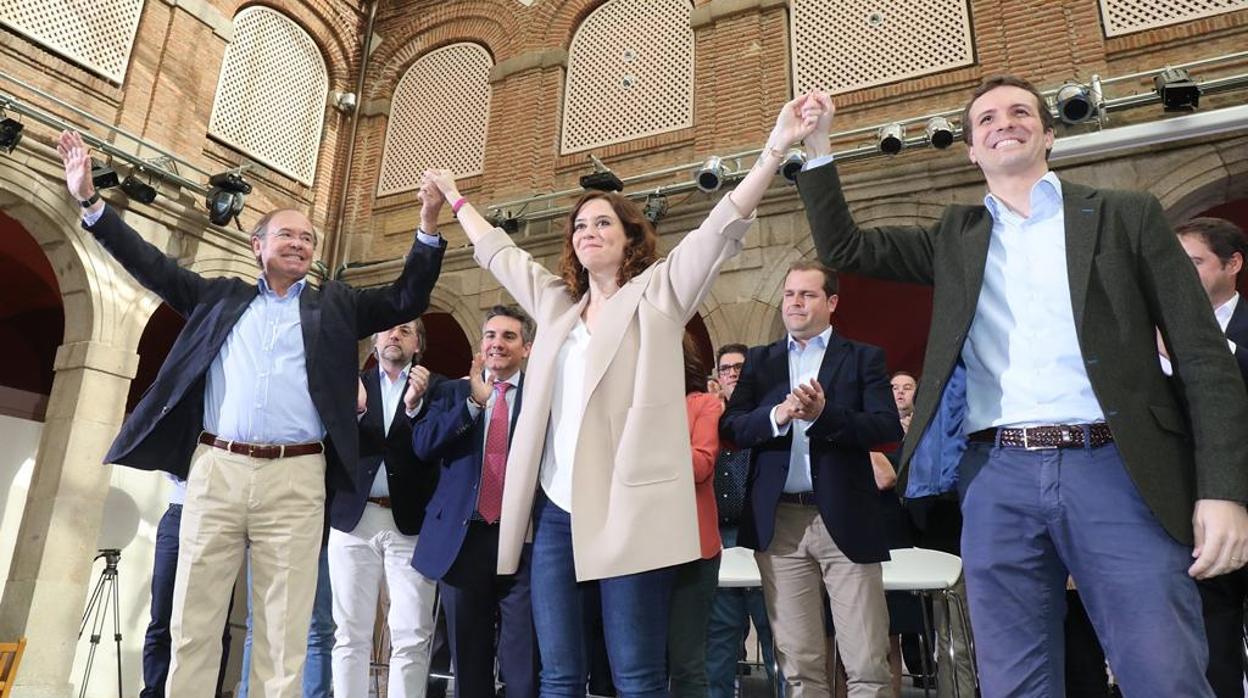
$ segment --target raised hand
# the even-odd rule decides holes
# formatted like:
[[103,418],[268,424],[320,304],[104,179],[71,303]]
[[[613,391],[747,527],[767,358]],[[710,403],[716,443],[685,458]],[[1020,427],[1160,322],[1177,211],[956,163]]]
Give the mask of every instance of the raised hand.
[[809,156],[816,157],[830,153],[829,136],[835,110],[835,106],[828,94],[820,91],[813,91],[807,94],[807,100],[803,108],[805,115],[815,114],[816,118],[814,127],[803,139]]
[[418,197],[422,203],[420,218],[421,222],[420,226],[423,231],[430,234],[436,232],[438,225],[438,218],[445,199],[440,190],[428,180],[422,182]]
[[416,411],[429,385],[430,373],[428,369],[422,366],[414,366],[409,370],[408,381],[408,387],[404,397],[405,408],[409,413]]
[[473,402],[483,407],[487,404],[492,389],[490,385],[486,383],[484,375],[484,355],[481,353],[475,353],[471,366],[469,375],[470,387],[470,394]]
[[805,139],[815,127],[819,116],[817,112],[806,108],[808,96],[802,95],[786,103],[782,108],[776,119],[776,123],[767,141],[767,147],[776,150],[785,151],[792,145]]
[[425,171],[423,177],[422,184],[431,184],[439,190],[445,200],[453,202],[460,198],[456,183],[453,175],[449,170],[441,169],[430,169]]
[[89,150],[79,134],[74,131],[64,131],[60,134],[57,144],[57,150],[64,165],[66,184],[70,194],[76,199],[81,202],[88,200],[95,192],[91,175],[91,162]]

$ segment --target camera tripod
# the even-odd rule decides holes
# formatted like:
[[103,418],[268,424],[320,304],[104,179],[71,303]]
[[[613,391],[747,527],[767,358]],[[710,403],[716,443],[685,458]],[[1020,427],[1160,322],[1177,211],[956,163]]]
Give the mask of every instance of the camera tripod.
[[94,660],[111,604],[112,620],[116,653],[118,698],[123,698],[121,635],[119,612],[119,594],[117,582],[118,568],[121,553],[119,549],[101,549],[94,560],[104,559],[105,563],[83,615],[78,637],[81,638],[90,620],[91,630],[89,650],[80,687],[79,698],[85,698]]

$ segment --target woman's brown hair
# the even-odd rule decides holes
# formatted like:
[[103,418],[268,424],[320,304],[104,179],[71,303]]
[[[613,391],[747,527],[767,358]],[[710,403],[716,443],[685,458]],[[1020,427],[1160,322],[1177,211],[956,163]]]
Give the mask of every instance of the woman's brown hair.
[[657,260],[657,235],[653,226],[636,203],[616,192],[591,191],[582,196],[565,220],[564,243],[559,266],[560,275],[573,298],[579,300],[588,290],[588,273],[577,258],[573,244],[573,233],[576,218],[583,206],[596,199],[602,199],[607,201],[620,221],[627,238],[623,260],[617,275],[617,283],[622,286],[647,268]]
[[699,392],[707,392],[707,386],[709,374],[709,370],[702,357],[696,342],[691,334],[687,330],[683,337],[682,344],[684,363],[685,391],[686,395]]

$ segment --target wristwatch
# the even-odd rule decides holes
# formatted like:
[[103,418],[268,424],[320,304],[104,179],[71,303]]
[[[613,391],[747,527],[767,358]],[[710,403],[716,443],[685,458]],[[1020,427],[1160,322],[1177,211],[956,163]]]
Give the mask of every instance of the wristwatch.
[[93,192],[91,196],[86,200],[80,202],[81,207],[84,209],[90,208],[92,206],[102,198],[100,196],[98,192]]

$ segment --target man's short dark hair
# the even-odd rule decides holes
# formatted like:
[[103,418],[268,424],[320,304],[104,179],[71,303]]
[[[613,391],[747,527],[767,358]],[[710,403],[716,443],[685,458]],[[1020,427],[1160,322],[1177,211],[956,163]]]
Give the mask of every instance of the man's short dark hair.
[[970,112],[975,101],[988,92],[999,87],[1007,86],[1016,87],[1029,92],[1035,97],[1038,107],[1038,116],[1041,121],[1044,131],[1053,131],[1055,127],[1055,119],[1046,99],[1036,87],[1029,81],[1013,75],[999,75],[987,79],[974,91],[962,110],[960,125],[962,129],[962,138],[968,146],[972,143],[972,135],[973,125]]
[[818,271],[822,273],[824,277],[823,289],[828,297],[835,296],[838,292],[839,285],[837,275],[835,271],[823,263],[816,260],[809,260],[803,259],[791,263],[786,273],[785,278],[794,271]]
[[531,318],[516,306],[504,305],[494,305],[486,311],[483,321],[483,327],[491,319],[498,316],[508,317],[516,320],[520,323],[522,340],[526,344],[532,344],[534,337],[535,327]]
[[1229,220],[1213,217],[1197,217],[1189,220],[1177,226],[1175,231],[1178,236],[1198,235],[1225,266],[1237,252],[1244,261],[1248,264],[1248,238],[1240,227]]
[[900,376],[910,377],[917,385],[918,380],[911,372],[904,370],[899,370],[890,375],[890,381]]
[[719,347],[715,354],[715,369],[718,369],[719,363],[723,356],[726,354],[734,353],[746,356],[748,352],[748,347],[740,343],[727,343]]

